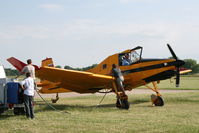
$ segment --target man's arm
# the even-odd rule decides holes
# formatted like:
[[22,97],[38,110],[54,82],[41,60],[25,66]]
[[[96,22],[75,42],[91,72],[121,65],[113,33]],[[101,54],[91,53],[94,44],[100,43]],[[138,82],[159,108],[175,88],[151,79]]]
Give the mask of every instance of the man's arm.
[[26,73],[27,71],[28,73],[28,69],[26,65],[22,70],[21,73],[22,74]]
[[25,85],[25,81],[22,81],[21,84],[20,84],[22,89],[25,90],[26,89]]

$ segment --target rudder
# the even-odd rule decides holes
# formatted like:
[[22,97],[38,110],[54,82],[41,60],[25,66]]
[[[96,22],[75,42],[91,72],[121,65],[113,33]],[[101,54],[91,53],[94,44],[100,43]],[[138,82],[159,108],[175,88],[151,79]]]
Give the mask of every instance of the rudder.
[[46,66],[50,67],[54,67],[53,61],[52,58],[47,58],[43,60],[42,61],[41,67],[42,65],[42,67]]

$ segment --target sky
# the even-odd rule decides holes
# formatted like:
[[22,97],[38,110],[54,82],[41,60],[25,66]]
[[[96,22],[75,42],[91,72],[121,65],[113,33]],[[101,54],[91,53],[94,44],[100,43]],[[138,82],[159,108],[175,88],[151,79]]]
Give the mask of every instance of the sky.
[[199,56],[198,52],[199,48],[199,15],[198,0],[113,0],[31,0],[0,0],[0,64],[6,67],[13,67],[5,60],[8,58],[13,56],[25,62],[28,58],[32,59],[34,64],[40,66],[42,60],[48,57],[52,57],[56,65],[60,65],[63,67],[67,65],[74,67],[85,67],[103,61],[107,56],[121,52],[127,49],[131,49],[137,46],[143,46],[143,58],[169,58],[171,55],[166,45],[168,42],[172,47],[176,54],[181,59],[194,59],[199,61]]

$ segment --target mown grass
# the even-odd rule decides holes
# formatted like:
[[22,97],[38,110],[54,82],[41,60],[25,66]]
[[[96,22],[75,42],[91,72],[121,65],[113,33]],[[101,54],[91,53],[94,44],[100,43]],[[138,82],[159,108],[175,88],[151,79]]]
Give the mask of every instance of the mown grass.
[[[81,97],[61,98],[57,104],[53,104],[58,110],[63,111],[62,113],[58,112],[54,111],[38,99],[36,99],[36,103],[35,110],[36,120],[28,120],[23,116],[13,116],[11,110],[3,114],[0,118],[0,133],[9,133],[13,132],[18,133],[55,133],[63,132],[74,133],[105,133],[109,132],[120,133],[130,133],[145,132],[149,133],[153,132],[158,133],[162,132],[177,133],[199,133],[199,92],[195,92],[193,93],[181,93],[163,94],[165,102],[165,107],[156,107],[152,106],[150,100],[150,96],[146,94],[142,95],[141,94],[129,95],[129,101],[131,104],[130,110],[120,110],[115,107],[115,101],[116,99],[114,95],[108,95],[100,106],[96,108],[96,106],[99,102],[103,96],[90,95],[92,96]],[[66,111],[70,112],[72,114],[63,113]]]

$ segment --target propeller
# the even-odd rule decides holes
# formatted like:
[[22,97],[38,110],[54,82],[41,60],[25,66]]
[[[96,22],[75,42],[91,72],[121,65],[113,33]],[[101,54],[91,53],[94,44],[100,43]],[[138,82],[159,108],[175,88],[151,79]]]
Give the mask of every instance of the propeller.
[[180,66],[184,65],[184,61],[178,59],[178,58],[173,50],[169,44],[167,44],[168,48],[170,51],[174,59],[176,59],[176,87],[179,87],[180,81]]

